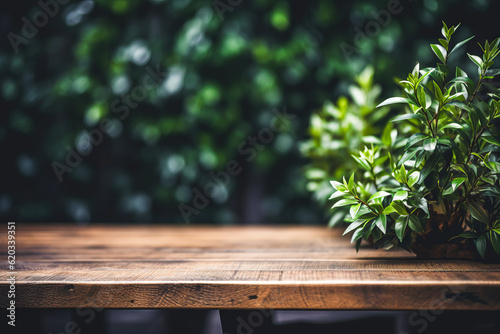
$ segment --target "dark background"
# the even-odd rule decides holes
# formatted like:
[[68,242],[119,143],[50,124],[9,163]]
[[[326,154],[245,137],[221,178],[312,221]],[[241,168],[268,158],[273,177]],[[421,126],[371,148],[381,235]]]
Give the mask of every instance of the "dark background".
[[[3,2],[0,8],[0,34],[2,39],[0,51],[0,219],[24,222],[102,222],[185,223],[178,206],[183,203],[193,207],[193,187],[202,190],[211,181],[210,172],[224,171],[227,161],[236,160],[242,172],[231,178],[227,186],[215,188],[217,195],[202,209],[189,217],[191,222],[221,224],[246,223],[284,223],[325,224],[329,213],[314,201],[306,189],[304,166],[309,162],[299,154],[298,144],[306,139],[310,114],[325,102],[346,93],[348,85],[365,66],[372,65],[375,70],[375,81],[383,87],[381,99],[399,93],[393,78],[407,74],[417,61],[428,66],[436,63],[428,45],[438,40],[443,19],[448,25],[462,24],[455,41],[476,35],[476,41],[468,44],[467,51],[477,54],[477,42],[497,38],[499,5],[495,0],[400,1],[401,12],[392,16],[386,24],[356,45],[357,28],[363,31],[390,2],[385,0],[347,1],[242,1],[219,16],[211,0],[128,0],[96,0],[92,1],[70,1],[60,7],[16,53],[11,43],[12,33],[21,36],[25,18],[31,23],[41,10],[36,1]],[[148,66],[159,69],[167,75],[121,120],[112,103],[142,84]],[[248,137],[256,135],[273,122],[273,111],[285,109],[296,117],[273,134],[272,140],[255,151],[255,157],[241,150],[249,148]],[[59,181],[53,168],[54,161],[66,165],[67,146],[80,155],[82,161]],[[103,138],[99,145],[93,145],[84,131],[100,131]],[[348,44],[357,49],[349,58],[344,55],[340,46]],[[102,119],[113,120],[107,132],[98,130]]]

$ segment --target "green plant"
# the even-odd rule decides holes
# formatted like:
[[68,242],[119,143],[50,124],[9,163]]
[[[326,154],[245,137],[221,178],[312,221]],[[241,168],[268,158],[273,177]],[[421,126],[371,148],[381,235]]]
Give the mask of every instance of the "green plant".
[[[323,204],[327,204],[326,199],[331,190],[329,181],[333,178],[341,181],[342,175],[356,168],[356,162],[351,159],[351,155],[357,152],[366,144],[379,142],[377,136],[383,131],[377,124],[387,120],[388,108],[382,108],[376,109],[376,102],[381,92],[381,86],[373,84],[374,68],[368,65],[355,79],[355,83],[348,87],[349,96],[342,96],[338,98],[335,104],[330,101],[326,101],[321,109],[311,114],[309,129],[310,139],[301,143],[300,149],[302,154],[310,159],[311,163],[305,167],[305,174],[308,181],[307,189],[314,193],[315,199]],[[334,226],[342,222],[346,212],[340,210],[330,220],[329,225]]]
[[367,147],[354,156],[361,170],[341,182],[331,181],[332,185],[336,190],[330,198],[336,200],[333,208],[349,207],[349,212],[345,218],[349,225],[343,234],[353,231],[352,240],[358,249],[363,239],[374,243],[376,247],[391,248],[398,245],[410,251],[415,244],[474,243],[483,258],[489,246],[500,255],[500,188],[499,184],[500,166],[500,93],[493,81],[500,71],[492,68],[493,62],[500,52],[498,38],[481,46],[483,57],[467,54],[478,70],[478,77],[475,82],[462,68],[456,67],[455,77],[450,79],[448,59],[459,48],[473,37],[467,39],[451,47],[451,38],[458,27],[448,27],[444,24],[439,44],[431,44],[431,48],[439,60],[438,66],[423,69],[417,64],[406,80],[400,81],[404,97],[392,97],[381,103],[379,107],[397,104],[405,104],[405,112],[391,121],[409,129],[402,135],[394,131],[385,131],[382,137],[383,145]]

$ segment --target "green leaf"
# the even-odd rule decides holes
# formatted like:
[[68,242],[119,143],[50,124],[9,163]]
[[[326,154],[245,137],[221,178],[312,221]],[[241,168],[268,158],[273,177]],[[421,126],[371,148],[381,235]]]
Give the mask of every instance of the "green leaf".
[[447,53],[446,49],[442,46],[438,44],[430,44],[431,48],[436,55],[441,61],[444,65],[446,63]]
[[407,150],[412,146],[430,137],[431,136],[421,133],[415,133],[417,134],[413,134],[407,141],[405,146],[405,150]]
[[351,239],[351,243],[352,243],[357,240],[361,238],[363,235],[363,228],[358,228],[353,234]]
[[495,77],[499,75],[500,75],[500,69],[490,69],[486,71],[485,76],[491,77]]
[[443,20],[443,26],[441,30],[442,35],[447,39],[449,39],[449,30],[447,26]]
[[459,177],[452,180],[452,188],[454,192],[461,184],[465,182],[466,178],[464,177]]
[[456,44],[454,48],[449,52],[449,56],[452,56],[450,55],[454,53],[452,52],[454,52],[459,48],[469,41],[473,38],[475,37],[473,36],[468,38],[467,39]]
[[426,71],[426,73],[419,78],[417,82],[416,86],[419,86],[424,79],[428,76],[432,74],[435,70],[434,68],[428,68],[430,69],[425,69],[421,71]]
[[388,192],[384,191],[379,191],[374,194],[369,198],[368,202],[370,202],[374,200],[379,198],[383,198],[392,195]]
[[463,127],[463,126],[457,123],[450,123],[446,125],[441,128],[442,129],[462,129]]
[[[485,161],[485,166],[489,169],[493,171],[495,173],[500,173],[500,163],[491,161],[487,161],[486,163]],[[485,181],[487,182],[493,185],[494,185],[494,182]]]
[[500,142],[497,140],[492,136],[481,136],[481,140],[482,139],[487,142],[491,144],[493,144],[497,146],[500,146]]
[[489,226],[490,221],[488,217],[479,203],[469,202],[468,204],[468,208],[470,213],[472,217],[484,224]]
[[464,232],[462,233],[458,236],[466,239],[476,238],[479,236],[476,233],[472,232]]
[[409,216],[405,215],[407,216],[400,216],[396,221],[394,226],[396,235],[400,241],[401,242],[403,242],[404,236],[409,220]]
[[439,39],[439,41],[443,47],[447,50],[449,45],[448,41],[444,39]]
[[330,183],[334,189],[338,190],[336,191],[347,192],[347,187],[345,187],[342,183],[335,181],[330,181]]
[[382,213],[376,220],[375,223],[378,228],[385,234],[386,233],[387,219],[386,215]]
[[431,138],[424,140],[423,146],[424,150],[432,152],[435,150],[437,143],[437,138]]
[[364,220],[360,219],[358,219],[349,224],[345,231],[343,232],[342,236],[346,235],[347,234],[360,226],[364,223]]
[[477,56],[469,54],[470,53],[467,53],[468,57],[479,67],[481,68],[483,64],[483,62],[481,58]]
[[335,199],[341,197],[347,196],[348,195],[344,192],[340,191],[337,191],[333,193],[329,198],[329,200]]
[[420,221],[417,216],[413,215],[409,215],[409,226],[413,231],[418,232],[424,232],[425,230],[422,226]]
[[446,99],[447,103],[448,101],[453,102],[459,102],[460,104],[460,99],[458,98],[463,97],[465,100],[466,96],[466,93],[464,92],[461,92],[451,95],[448,97]]
[[424,116],[420,114],[403,114],[405,115],[401,115],[394,118],[391,122],[399,122],[404,120],[415,119],[425,122],[426,121]]
[[401,97],[392,97],[387,99],[378,105],[377,105],[376,109],[377,108],[388,105],[404,103],[407,104],[414,104],[410,99]]
[[441,89],[438,84],[434,81],[433,80],[434,89],[436,97],[440,105],[440,106],[444,104],[444,97]]
[[364,169],[368,171],[372,170],[369,164],[365,159],[356,157],[355,155],[351,155],[356,162]]
[[349,179],[347,188],[348,188],[349,191],[353,193],[355,190],[354,179],[355,173],[352,173]]
[[355,244],[355,246],[356,252],[358,252],[362,241],[361,237],[360,239],[357,240]]
[[357,200],[353,199],[342,199],[334,204],[331,208],[333,209],[333,208],[345,206],[350,205],[357,204],[358,202]]
[[393,145],[391,134],[392,128],[391,123],[387,123],[387,124],[384,129],[382,135],[382,142],[385,146],[390,147]]
[[486,251],[487,243],[486,236],[483,234],[478,238],[474,240],[476,247],[482,259],[483,258],[484,260],[484,256]]
[[398,214],[403,215],[408,215],[408,213],[405,206],[402,202],[403,201],[393,201],[390,206],[392,206],[392,207]]
[[400,175],[404,181],[407,181],[407,172],[403,164],[402,166],[401,166],[399,171]]
[[490,232],[490,241],[494,250],[497,254],[500,254],[500,235],[495,232],[491,231]]
[[403,166],[404,163],[409,160],[413,158],[416,154],[422,150],[422,148],[414,148],[410,150],[406,150],[405,152],[397,164],[397,167]]
[[456,69],[456,75],[454,76],[459,77],[468,77],[467,73],[461,69],[457,66]]
[[400,200],[405,200],[408,196],[408,192],[404,190],[403,190],[396,192],[396,193],[393,198],[393,201]]
[[411,187],[417,183],[420,177],[420,172],[416,171],[414,171],[408,175],[408,179],[407,181],[409,186]]
[[422,108],[428,109],[431,105],[432,103],[431,99],[428,99],[426,93],[425,95],[425,90],[424,88],[420,86],[417,91],[417,94],[418,100]]
[[424,181],[426,177],[430,174],[431,171],[435,170],[435,168],[439,162],[441,158],[441,153],[440,155],[437,151],[433,151],[435,152],[427,159],[425,165],[421,171],[420,180],[418,181]]
[[361,207],[362,203],[358,203],[357,205],[354,205],[350,207],[350,214],[353,219],[357,218],[356,217],[356,215],[359,211]]

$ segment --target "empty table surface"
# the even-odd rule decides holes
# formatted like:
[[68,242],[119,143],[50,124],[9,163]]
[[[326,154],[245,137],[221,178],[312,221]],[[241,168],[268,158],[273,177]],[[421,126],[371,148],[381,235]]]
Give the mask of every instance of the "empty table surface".
[[[29,225],[18,223],[16,227],[16,306],[35,308],[76,308],[81,307],[128,308],[253,309],[331,309],[378,310],[440,309],[459,310],[500,310],[500,265],[466,261],[420,260],[406,251],[392,251],[376,250],[364,245],[357,254],[346,236],[341,238],[341,231],[318,227],[290,226],[215,227],[203,226],[135,226],[115,225],[81,226],[33,224]],[[12,274],[8,269],[6,228],[3,228],[0,245],[4,259],[1,263],[0,290],[2,308],[7,306],[8,277]]]

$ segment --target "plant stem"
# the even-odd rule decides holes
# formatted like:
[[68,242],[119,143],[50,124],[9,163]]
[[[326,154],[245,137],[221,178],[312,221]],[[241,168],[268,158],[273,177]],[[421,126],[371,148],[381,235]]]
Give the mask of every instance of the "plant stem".
[[370,205],[361,199],[357,196],[355,196],[355,199],[359,202],[363,204],[369,208],[372,213],[374,213],[376,215],[380,214],[374,210]]

